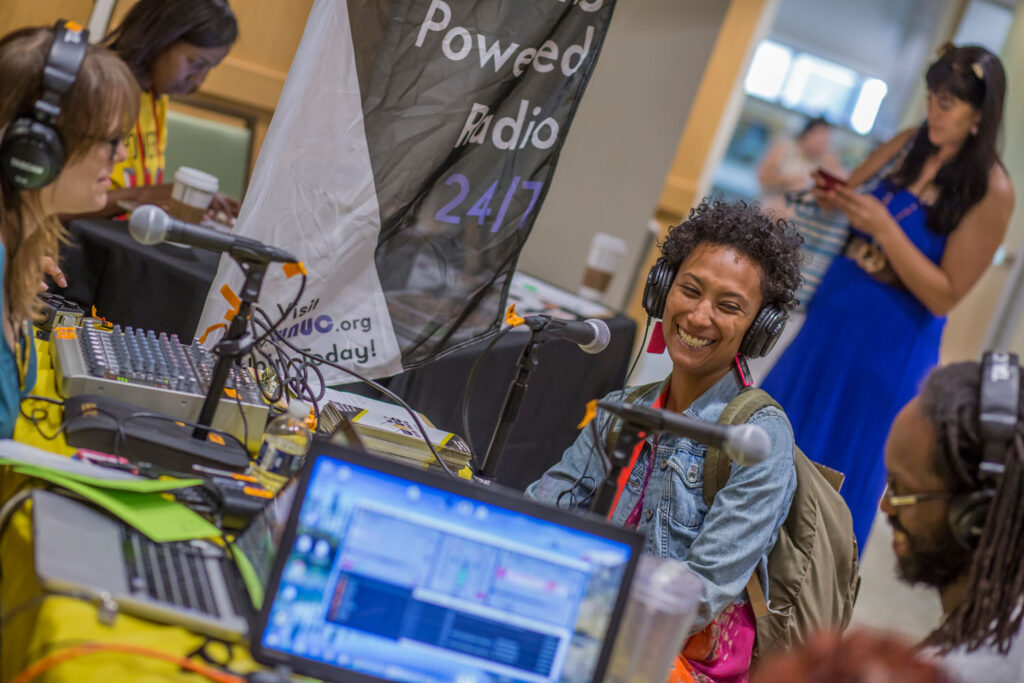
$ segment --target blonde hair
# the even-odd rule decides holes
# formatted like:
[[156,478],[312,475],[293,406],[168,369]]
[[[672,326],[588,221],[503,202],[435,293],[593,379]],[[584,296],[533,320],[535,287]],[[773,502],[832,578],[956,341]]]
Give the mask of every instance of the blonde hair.
[[[128,68],[113,52],[89,45],[80,71],[72,87],[63,99],[57,127],[63,142],[66,163],[82,157],[99,141],[110,139],[129,131],[138,116],[140,88]],[[47,256],[57,260],[60,242],[65,238],[65,232],[56,216],[44,216],[39,190],[20,191],[0,177],[0,236],[6,252],[3,282],[3,295],[14,320],[19,321],[34,317],[40,306],[38,295],[43,272],[42,259]],[[30,113],[33,104],[43,93],[42,74],[54,35],[51,28],[30,28],[13,32],[0,40],[0,82],[4,83],[0,96],[0,130],[5,130],[15,118]],[[118,130],[110,130],[110,122],[117,117],[119,124]]]

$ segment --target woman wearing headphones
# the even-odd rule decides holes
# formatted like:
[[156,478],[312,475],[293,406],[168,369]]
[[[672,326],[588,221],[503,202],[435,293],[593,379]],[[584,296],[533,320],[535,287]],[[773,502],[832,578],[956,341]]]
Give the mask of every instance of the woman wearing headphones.
[[[117,165],[111,177],[113,185],[104,214],[113,215],[123,212],[120,202],[129,202],[166,204],[170,198],[172,183],[166,183],[164,177],[167,136],[166,118],[169,95],[188,95],[200,87],[210,70],[222,61],[237,39],[238,29],[235,16],[226,0],[139,0],[129,11],[120,25],[106,37],[103,44],[117,53],[128,64],[142,91],[138,118],[126,139],[128,157]],[[238,201],[221,193],[216,193],[209,211],[236,217],[240,206]]]
[[[104,206],[113,166],[126,157],[122,138],[137,116],[139,90],[128,68],[112,52],[87,45],[86,32],[69,23],[53,29],[22,29],[0,39],[0,132],[0,245],[2,276],[2,339],[0,343],[0,437],[11,437],[21,397],[34,386],[35,362],[30,323],[40,307],[39,291],[44,257],[55,257],[63,231],[57,215],[94,211]],[[44,84],[44,66],[48,76]]]
[[[926,122],[884,144],[853,172],[846,184],[827,187],[819,176],[816,200],[825,208],[842,210],[848,216],[852,231],[844,254],[837,257],[825,275],[809,307],[804,327],[761,385],[787,409],[799,444],[809,457],[847,475],[842,492],[852,512],[859,547],[863,549],[885,485],[882,443],[897,411],[910,400],[928,370],[936,364],[946,314],[981,277],[1003,239],[1014,204],[1014,191],[996,153],[996,138],[1001,121],[1005,84],[1004,70],[998,58],[983,47],[947,47],[927,71],[928,101]],[[858,194],[853,189],[895,158],[895,170],[869,194]]]
[[[755,569],[763,566],[789,510],[796,488],[793,434],[785,414],[769,405],[755,412],[749,422],[765,429],[771,441],[771,453],[760,463],[734,467],[710,508],[703,496],[703,469],[707,447],[692,440],[667,434],[649,438],[638,446],[619,480],[609,520],[647,534],[646,552],[684,562],[701,580],[704,590],[692,632],[708,631],[692,641],[684,653],[693,669],[710,680],[741,680],[750,665],[754,640],[754,615],[743,590]],[[800,282],[800,238],[790,224],[765,217],[756,205],[703,201],[680,226],[673,228],[662,247],[662,259],[656,267],[659,292],[649,314],[661,318],[673,370],[663,383],[612,393],[606,398],[660,408],[712,423],[748,383],[740,366],[743,355],[762,355],[775,337],[786,312],[796,304],[794,293]],[[587,426],[558,462],[526,490],[528,497],[563,507],[589,507],[608,470],[602,455],[613,420],[601,410],[594,425]]]

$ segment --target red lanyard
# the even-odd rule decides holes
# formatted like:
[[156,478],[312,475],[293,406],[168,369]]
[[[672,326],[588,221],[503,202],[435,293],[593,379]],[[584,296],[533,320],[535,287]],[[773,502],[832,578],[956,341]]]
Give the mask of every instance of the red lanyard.
[[[636,446],[630,460],[629,466],[621,471],[617,483],[616,492],[608,516],[609,521],[617,506],[621,496],[640,455],[647,439],[643,439]],[[657,409],[663,408],[667,398],[669,387],[665,387],[667,388],[660,394],[651,407]],[[654,463],[654,455],[657,445],[657,438],[655,438],[652,450],[652,457],[650,465],[648,469],[648,475]],[[645,484],[644,491],[646,487],[646,479]]]

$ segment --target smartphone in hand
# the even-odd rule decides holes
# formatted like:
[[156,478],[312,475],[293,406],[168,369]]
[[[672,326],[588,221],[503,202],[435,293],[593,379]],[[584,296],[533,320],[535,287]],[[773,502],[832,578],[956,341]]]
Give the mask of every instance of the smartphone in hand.
[[833,174],[820,166],[817,170],[819,187],[823,189],[830,190],[834,189],[839,186],[847,186],[847,181]]

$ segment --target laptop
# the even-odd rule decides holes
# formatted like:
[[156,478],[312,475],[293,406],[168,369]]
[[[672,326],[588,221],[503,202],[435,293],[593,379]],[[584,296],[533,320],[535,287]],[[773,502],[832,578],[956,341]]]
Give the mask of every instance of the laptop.
[[336,446],[315,444],[303,468],[258,617],[249,635],[252,654],[260,662],[324,680],[426,682],[596,681],[604,674],[643,541],[641,534],[526,500],[518,493],[474,484]]
[[289,513],[295,483],[287,485],[246,527],[236,538],[230,549],[208,540],[156,543],[125,523],[75,499],[46,490],[33,491],[34,554],[37,577],[44,589],[80,593],[94,596],[109,595],[121,611],[163,623],[179,625],[199,633],[231,641],[243,640],[260,605],[273,561],[273,553]]

